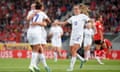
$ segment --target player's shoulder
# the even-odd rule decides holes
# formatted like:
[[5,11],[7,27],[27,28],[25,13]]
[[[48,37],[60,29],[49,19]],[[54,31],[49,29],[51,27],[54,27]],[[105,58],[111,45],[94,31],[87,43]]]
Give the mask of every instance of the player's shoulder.
[[75,17],[76,16],[71,16],[70,19],[74,19]]
[[62,27],[60,26],[57,27],[61,30],[62,30]]
[[29,11],[28,12],[29,15],[34,13],[34,10],[31,10]]
[[46,13],[42,11],[40,13],[44,15],[46,15]]
[[36,14],[42,15],[45,15],[45,13],[41,11]]
[[30,11],[27,12],[30,13],[34,12],[34,10],[30,10]]
[[52,31],[54,29],[56,28],[53,26],[51,26]]
[[98,21],[96,21],[95,24],[97,27],[101,26],[100,22]]

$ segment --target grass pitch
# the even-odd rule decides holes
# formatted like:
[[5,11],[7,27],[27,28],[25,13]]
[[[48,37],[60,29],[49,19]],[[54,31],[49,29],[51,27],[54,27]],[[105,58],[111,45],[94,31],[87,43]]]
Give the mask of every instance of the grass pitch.
[[[120,72],[120,60],[104,60],[102,61],[106,64],[102,65],[98,64],[96,60],[90,60],[84,64],[83,68],[81,69],[79,68],[80,62],[78,59],[75,65],[74,70],[73,72]],[[28,68],[30,61],[30,59],[0,59],[0,72],[29,72]],[[68,59],[66,60],[58,60],[58,62],[54,62],[53,60],[47,60],[47,62],[50,67],[52,71],[53,72],[67,72],[66,70],[69,66],[70,60]],[[45,70],[42,64],[41,63],[39,64],[41,72],[45,72]]]

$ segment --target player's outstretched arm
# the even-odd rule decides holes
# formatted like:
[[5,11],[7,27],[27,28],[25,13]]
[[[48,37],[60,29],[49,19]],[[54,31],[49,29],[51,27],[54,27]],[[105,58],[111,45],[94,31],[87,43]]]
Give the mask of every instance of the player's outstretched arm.
[[45,21],[41,22],[33,22],[32,25],[35,26],[35,25],[46,26],[47,24],[47,22]]
[[56,20],[55,20],[53,24],[56,24],[65,25],[69,23],[66,21],[62,21],[64,22]]

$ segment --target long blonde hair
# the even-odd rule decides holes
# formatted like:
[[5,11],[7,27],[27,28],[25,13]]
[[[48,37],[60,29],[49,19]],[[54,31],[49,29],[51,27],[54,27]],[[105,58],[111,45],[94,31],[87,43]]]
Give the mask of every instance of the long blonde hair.
[[85,14],[85,15],[89,16],[89,11],[90,11],[88,7],[89,6],[87,6],[83,4],[79,4],[79,6],[81,13]]

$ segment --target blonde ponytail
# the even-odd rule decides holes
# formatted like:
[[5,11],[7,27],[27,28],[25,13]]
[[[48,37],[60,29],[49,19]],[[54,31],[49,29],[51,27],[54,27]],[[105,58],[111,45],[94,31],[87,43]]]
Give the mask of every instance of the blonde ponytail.
[[85,15],[89,16],[89,11],[90,11],[86,5],[82,4],[79,5],[79,6],[81,13],[85,14]]

